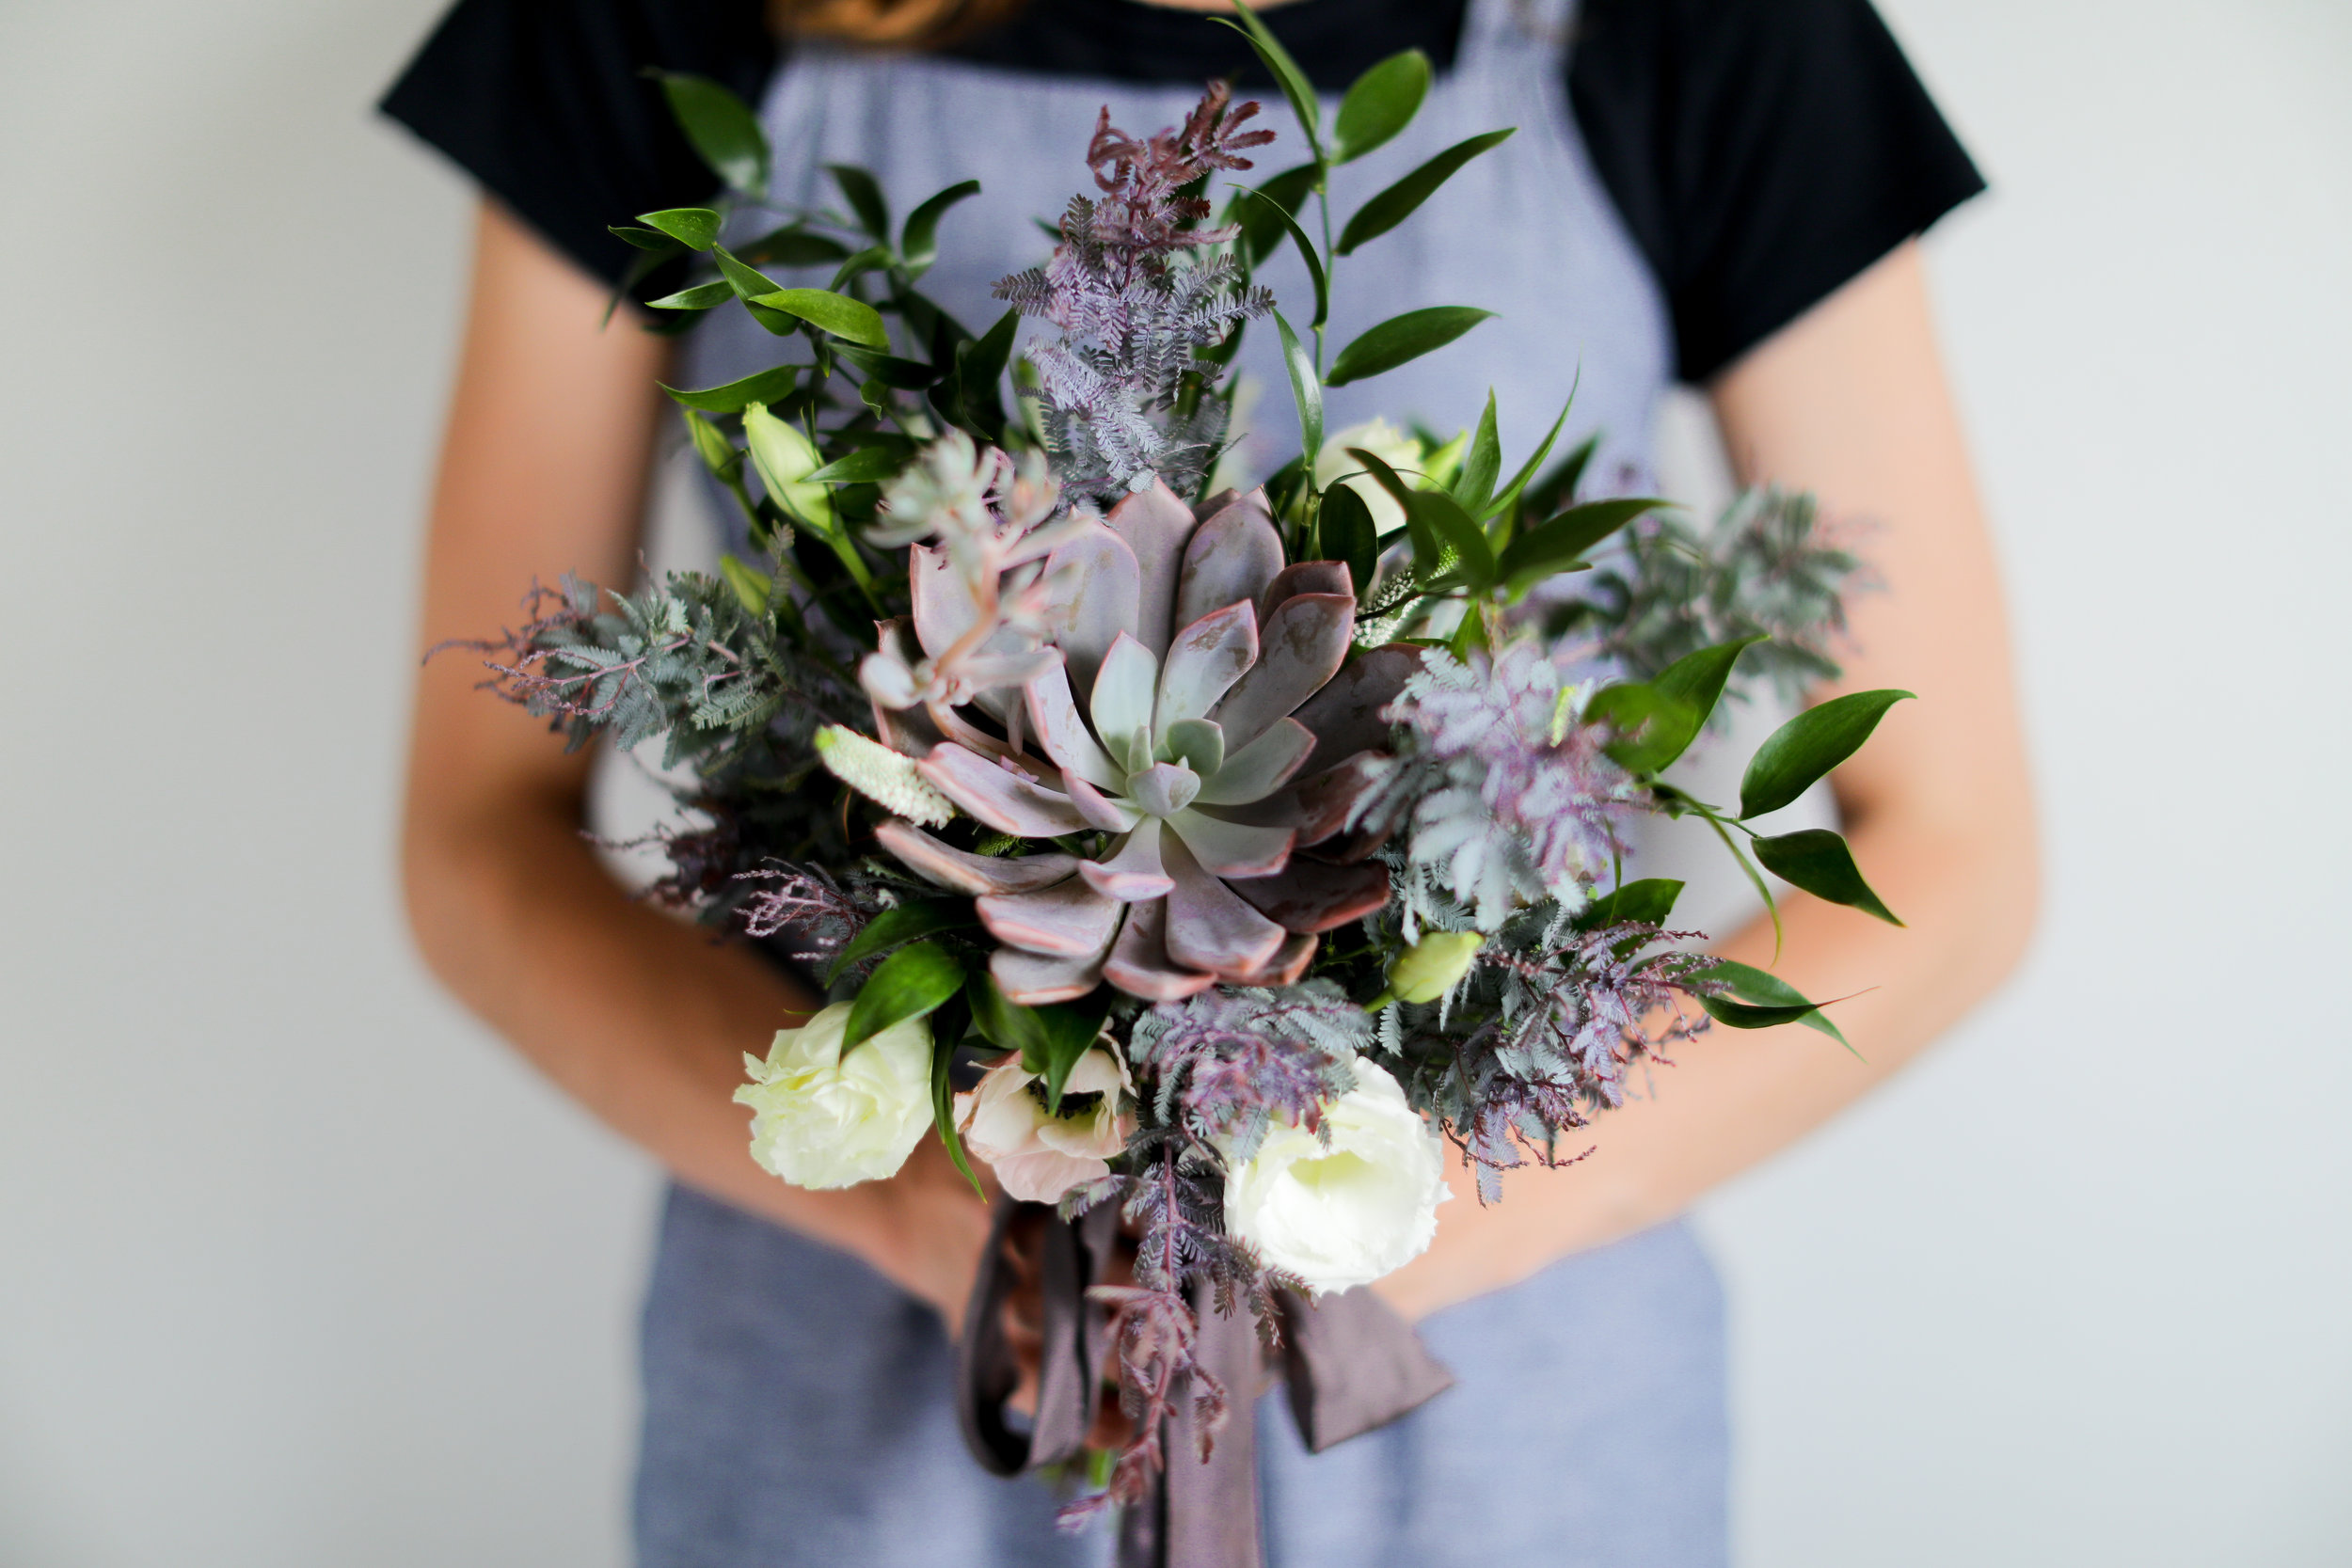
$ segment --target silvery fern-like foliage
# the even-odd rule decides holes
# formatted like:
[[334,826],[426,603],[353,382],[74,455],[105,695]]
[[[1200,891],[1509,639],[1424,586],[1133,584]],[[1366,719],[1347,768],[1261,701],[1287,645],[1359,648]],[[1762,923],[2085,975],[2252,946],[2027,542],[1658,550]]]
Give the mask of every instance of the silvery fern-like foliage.
[[1633,678],[1646,680],[1697,648],[1760,633],[1768,638],[1741,657],[1742,683],[1769,679],[1786,703],[1799,703],[1806,689],[1840,673],[1829,648],[1845,628],[1844,596],[1856,586],[1862,564],[1854,555],[1824,539],[1813,497],[1767,487],[1742,493],[1707,529],[1698,528],[1669,513],[1647,517],[1628,531],[1623,550],[1603,561],[1582,586],[1583,602],[1562,617],[1573,626],[1590,623],[1602,646]]
[[1244,323],[1273,309],[1270,292],[1248,286],[1234,259],[1200,254],[1232,234],[1195,227],[1211,210],[1207,200],[1184,189],[1213,171],[1249,168],[1242,150],[1272,141],[1272,131],[1242,129],[1258,110],[1254,103],[1231,105],[1229,87],[1216,83],[1181,127],[1141,139],[1111,127],[1105,107],[1087,154],[1101,198],[1074,197],[1059,223],[1061,241],[1049,263],[1001,279],[996,296],[1061,328],[1062,338],[1028,352],[1038,378],[1043,438],[1068,490],[1095,498],[1147,487],[1154,474],[1181,494],[1193,491],[1219,449],[1230,410],[1210,389],[1215,369],[1197,356]]
[[1559,1163],[1559,1139],[1626,1099],[1628,1072],[1635,1064],[1708,1027],[1708,1018],[1684,1014],[1681,1003],[1715,987],[1699,974],[1710,960],[1704,953],[1677,950],[1645,951],[1652,942],[1695,940],[1698,935],[1629,923],[1586,932],[1569,931],[1556,906],[1524,911],[1484,952],[1458,991],[1440,1005],[1399,1005],[1381,1014],[1379,1045],[1403,1060],[1398,1075],[1413,1103],[1435,1119],[1476,1168],[1482,1200],[1499,1198],[1501,1174],[1526,1163],[1526,1152],[1546,1165]]
[[1153,1088],[1153,1118],[1218,1147],[1228,1160],[1250,1159],[1275,1118],[1314,1129],[1323,1106],[1356,1086],[1348,1063],[1370,1035],[1370,1017],[1327,980],[1282,988],[1219,988],[1180,1002],[1161,1003],[1137,1015],[1128,1048],[1131,1060]]
[[1573,912],[1613,863],[1616,822],[1636,805],[1639,791],[1632,778],[1602,752],[1603,731],[1576,721],[1587,691],[1574,672],[1590,662],[1582,651],[1522,639],[1490,656],[1475,650],[1459,658],[1433,650],[1386,713],[1398,726],[1397,753],[1358,818],[1378,832],[1403,830],[1406,848],[1395,863],[1412,923],[1436,924],[1425,894],[1440,889],[1462,906],[1470,927],[1495,932],[1518,909],[1548,899]]

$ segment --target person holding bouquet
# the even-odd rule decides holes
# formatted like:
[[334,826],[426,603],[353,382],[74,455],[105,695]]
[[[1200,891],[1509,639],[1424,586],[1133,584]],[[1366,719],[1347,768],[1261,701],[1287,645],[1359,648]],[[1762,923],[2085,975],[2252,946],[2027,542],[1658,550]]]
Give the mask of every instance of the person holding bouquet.
[[[1493,126],[1515,126],[1403,232],[1352,256],[1340,331],[1462,294],[1503,320],[1383,382],[1379,406],[1438,420],[1493,388],[1506,440],[1525,451],[1574,378],[1568,436],[1594,440],[1586,470],[1615,488],[1646,472],[1656,403],[1675,379],[1706,388],[1743,477],[1816,492],[1831,515],[1870,520],[1866,555],[1883,590],[1852,600],[1842,673],[1814,697],[1900,683],[1920,696],[1832,780],[1850,839],[1908,931],[1802,893],[1720,948],[1829,997],[1868,1062],[1763,1034],[1687,1040],[1646,1094],[1597,1117],[1581,1162],[1515,1174],[1508,1203],[1484,1204],[1463,1162],[1426,1250],[1371,1287],[1419,1329],[1459,1385],[1399,1421],[1319,1455],[1270,1435],[1259,1454],[1274,1562],[1441,1564],[1496,1558],[1682,1568],[1724,1560],[1726,1451],[1720,1288],[1678,1215],[1706,1192],[1798,1139],[1915,1054],[2000,980],[2024,948],[2035,894],[2031,814],[1991,549],[1934,345],[1916,235],[1981,184],[1865,0],[1287,0],[1264,20],[1321,93],[1336,94],[1375,63],[1417,48],[1435,67],[1409,155]],[[437,974],[565,1090],[673,1175],[644,1326],[645,1426],[635,1508],[640,1561],[651,1564],[1097,1560],[1101,1537],[1057,1533],[1047,1491],[986,1476],[962,1452],[950,1402],[951,1345],[990,1240],[990,1216],[938,1143],[925,1139],[883,1180],[918,1085],[890,1078],[884,1038],[857,1091],[873,1147],[818,1158],[764,1121],[759,1166],[734,1102],[745,1046],[820,1015],[820,996],[774,966],[628,898],[580,835],[588,764],[527,717],[477,700],[471,669],[442,659],[420,676],[404,857],[413,927]],[[636,331],[651,281],[606,227],[631,214],[704,202],[715,187],[647,71],[708,77],[755,105],[774,151],[769,195],[790,209],[822,204],[826,166],[858,165],[908,194],[977,179],[924,287],[960,319],[989,320],[992,284],[1037,260],[1098,111],[1129,127],[1181,121],[1206,79],[1261,80],[1248,48],[1186,0],[461,0],[391,91],[386,107],[483,184],[469,311],[426,556],[426,646],[509,620],[516,585],[564,575],[626,581],[664,414],[655,385],[710,387],[752,372],[764,345],[744,316],[714,317],[685,338]],[[1038,1142],[1009,1082],[975,1101],[1038,1171],[1116,1155],[1107,1122],[1067,1145]],[[1230,459],[1248,481],[1299,454],[1270,418],[1241,429]],[[1268,333],[1242,343],[1240,386],[1281,387],[1279,349]],[[1330,424],[1364,430],[1375,406],[1333,387]]]

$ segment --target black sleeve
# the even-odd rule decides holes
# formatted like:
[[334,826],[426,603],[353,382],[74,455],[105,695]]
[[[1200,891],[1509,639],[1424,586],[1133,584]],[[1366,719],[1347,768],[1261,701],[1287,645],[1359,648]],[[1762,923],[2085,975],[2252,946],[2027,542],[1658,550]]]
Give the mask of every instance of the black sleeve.
[[1585,0],[1569,70],[1570,100],[1597,168],[1667,293],[1677,337],[1679,375],[1692,384],[1705,381],[1985,185],[1867,0]]
[[659,85],[643,74],[650,67],[716,79],[755,106],[779,53],[758,0],[459,0],[383,99],[381,109],[456,162],[510,210],[589,272],[617,287],[636,252],[606,229],[641,212],[707,201],[720,185],[676,127]]

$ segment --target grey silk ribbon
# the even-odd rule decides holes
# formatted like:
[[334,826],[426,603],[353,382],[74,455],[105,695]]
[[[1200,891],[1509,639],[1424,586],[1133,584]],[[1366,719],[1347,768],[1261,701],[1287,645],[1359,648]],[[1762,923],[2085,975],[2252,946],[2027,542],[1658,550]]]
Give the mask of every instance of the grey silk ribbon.
[[[960,1351],[957,1407],[967,1443],[985,1468],[1005,1476],[1076,1459],[1083,1451],[1111,1350],[1108,1312],[1085,1293],[1104,1278],[1119,1239],[1116,1205],[1104,1205],[1074,1222],[1064,1222],[1043,1206],[1001,1201],[991,1243],[969,1304]],[[1209,1459],[1202,1463],[1189,1401],[1179,1391],[1162,1445],[1167,1463],[1150,1497],[1120,1514],[1118,1568],[1263,1568],[1256,1477],[1255,1404],[1268,1370],[1250,1315],[1216,1313],[1202,1287],[1195,1291],[1199,1362],[1229,1390],[1228,1411]],[[1453,1375],[1428,1354],[1410,1326],[1369,1291],[1359,1289],[1313,1300],[1287,1291],[1278,1293],[1281,1336],[1279,1370],[1304,1443],[1313,1452],[1396,1419],[1453,1385]],[[1017,1279],[1006,1244],[1010,1225],[1024,1216],[1044,1227],[1038,1263],[1042,1300],[1041,1380],[1035,1423],[1024,1433],[1006,1418],[1019,1371],[1004,1332],[1002,1308]]]

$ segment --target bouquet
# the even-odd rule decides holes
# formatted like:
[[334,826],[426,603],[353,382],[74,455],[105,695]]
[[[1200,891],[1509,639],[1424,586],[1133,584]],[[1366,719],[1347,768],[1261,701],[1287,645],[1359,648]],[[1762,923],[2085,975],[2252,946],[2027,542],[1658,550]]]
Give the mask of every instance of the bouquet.
[[[1451,1143],[1493,1202],[1509,1169],[1567,1161],[1578,1130],[1626,1097],[1629,1073],[1703,1027],[1836,1026],[1770,973],[1710,957],[1671,921],[1679,883],[1624,876],[1623,825],[1645,812],[1702,819],[1771,904],[1763,873],[1891,921],[1836,833],[1754,829],[1859,748],[1900,690],[1859,692],[1813,707],[1774,732],[1748,764],[1736,805],[1703,801],[1663,777],[1732,696],[1821,679],[1854,559],[1821,541],[1804,497],[1752,493],[1703,529],[1652,499],[1584,495],[1591,443],[1550,462],[1567,408],[1539,448],[1507,467],[1493,404],[1453,438],[1375,424],[1325,438],[1322,388],[1376,375],[1461,338],[1486,315],[1468,306],[1411,310],[1331,351],[1324,328],[1347,254],[1387,233],[1508,130],[1470,138],[1403,175],[1331,231],[1326,175],[1394,137],[1420,106],[1431,68],[1410,52],[1366,72],[1327,127],[1298,69],[1245,8],[1239,24],[1296,112],[1307,160],[1255,185],[1238,179],[1276,136],[1216,84],[1181,126],[1136,137],[1100,119],[1048,262],[998,283],[1005,315],[976,336],[920,292],[944,214],[977,184],[938,192],[897,224],[870,175],[834,168],[846,213],[783,212],[759,234],[769,153],[753,116],[710,82],[664,79],[683,127],[732,194],[616,229],[645,259],[707,274],[650,303],[671,324],[740,308],[796,353],[744,381],[672,392],[709,475],[743,511],[755,552],[628,595],[568,578],[491,649],[494,687],[585,741],[660,742],[691,774],[657,894],[806,965],[830,1004],[749,1061],[754,1157],[784,1180],[825,1188],[889,1177],[926,1135],[1007,1195],[999,1229],[1042,1222],[1048,1364],[1034,1428],[1007,1421],[1001,1268],[983,1278],[964,1337],[966,1428],[991,1465],[1085,1464],[1096,1482],[1072,1516],[1120,1504],[1131,1560],[1210,1558],[1248,1478],[1175,1458],[1232,1449],[1263,1353],[1279,1347],[1315,1446],[1396,1415],[1446,1381],[1363,1287],[1420,1254],[1433,1237]],[[1218,483],[1233,409],[1227,366],[1246,331],[1278,334],[1295,402],[1300,456],[1248,489]],[[1255,275],[1285,245],[1304,259],[1312,294],[1282,309]],[[1084,1448],[1104,1378],[1116,1378],[1129,1435],[1114,1452]],[[785,286],[760,268],[833,267],[828,286]],[[1050,325],[1015,362],[1020,318]]]

